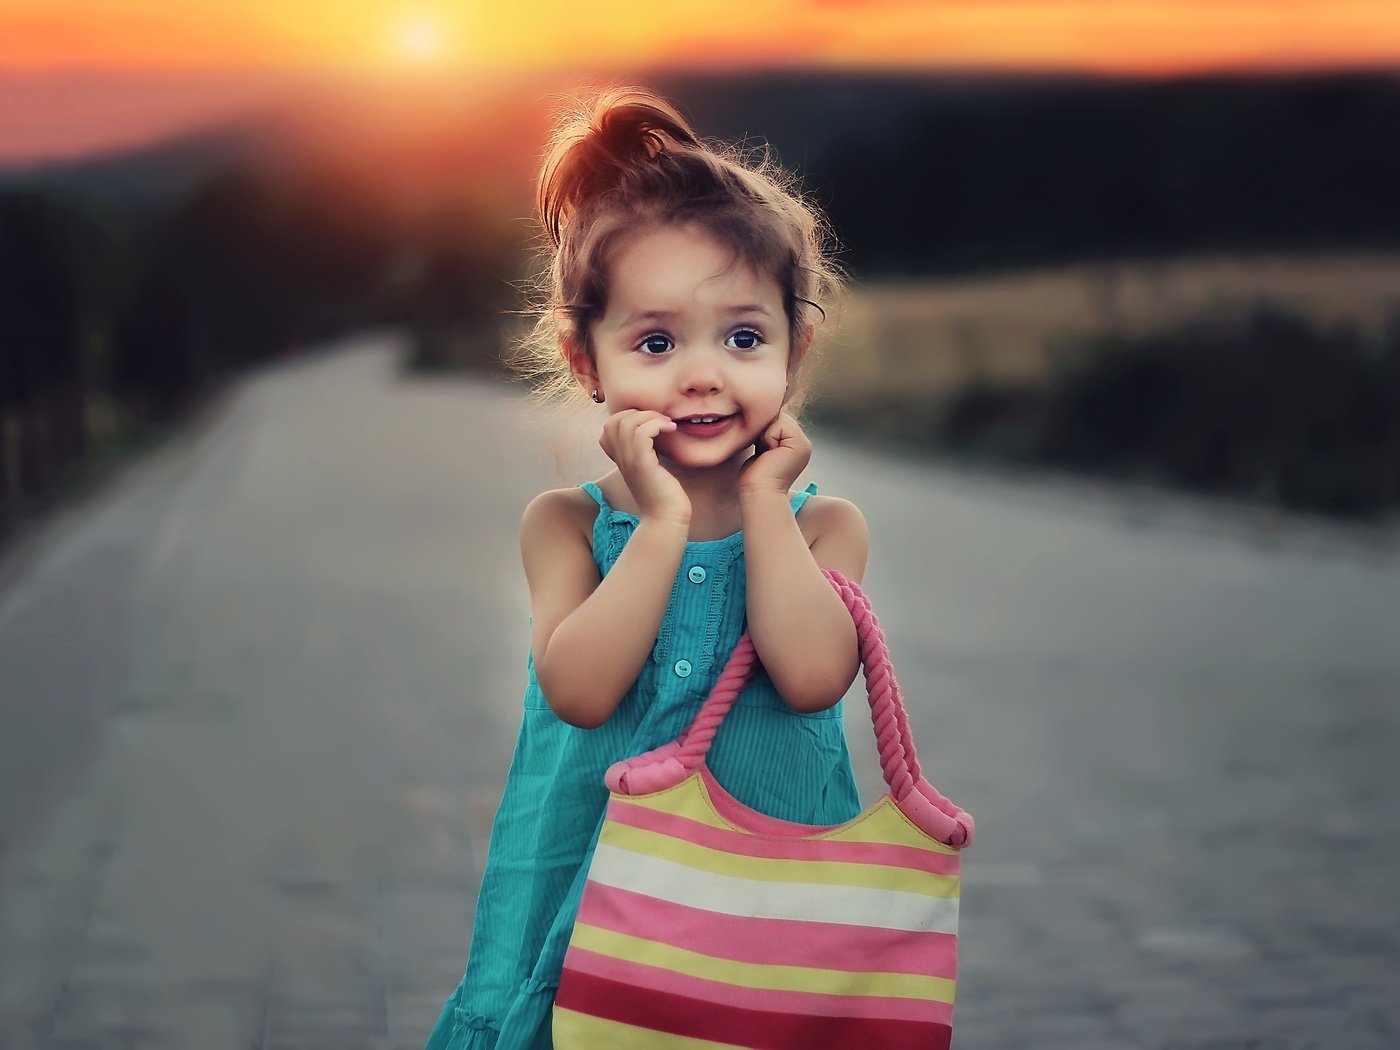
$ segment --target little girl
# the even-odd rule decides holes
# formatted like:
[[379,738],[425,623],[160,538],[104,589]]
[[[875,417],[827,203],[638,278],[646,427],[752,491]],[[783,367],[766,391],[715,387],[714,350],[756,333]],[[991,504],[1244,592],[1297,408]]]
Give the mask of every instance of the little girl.
[[489,844],[466,972],[428,1041],[429,1050],[536,1050],[549,1047],[554,993],[608,794],[602,777],[608,765],[674,740],[693,718],[744,629],[749,630],[762,666],[723,725],[708,758],[714,777],[736,798],[767,815],[807,824],[837,825],[860,812],[838,704],[860,667],[851,614],[821,572],[830,567],[859,582],[867,562],[868,536],[863,516],[850,502],[791,489],[808,462],[812,447],[796,420],[821,300],[838,292],[841,281],[824,248],[822,222],[767,163],[754,166],[702,143],[671,105],[640,91],[614,91],[557,130],[540,176],[538,205],[553,247],[549,301],[526,348],[534,373],[603,407],[601,446],[616,467],[594,483],[542,493],[524,510],[520,541],[533,614],[522,727]]

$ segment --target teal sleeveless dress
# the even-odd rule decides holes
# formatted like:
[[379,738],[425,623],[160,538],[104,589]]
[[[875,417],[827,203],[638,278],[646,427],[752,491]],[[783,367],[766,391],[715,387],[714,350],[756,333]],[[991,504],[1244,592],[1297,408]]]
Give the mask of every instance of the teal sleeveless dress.
[[[608,794],[602,775],[612,762],[661,746],[680,735],[703,702],[745,626],[746,590],[742,532],[721,539],[688,543],[652,653],[635,682],[607,723],[590,731],[571,726],[555,716],[541,693],[530,658],[522,724],[493,830],[477,903],[465,977],[448,1001],[428,1041],[426,1050],[550,1050],[551,1006]],[[708,761],[715,778],[740,801],[772,817],[827,826],[854,818],[861,809],[842,726],[842,704],[815,714],[798,714],[786,706],[761,670],[744,690],[716,737]],[[640,520],[634,515],[611,508],[598,486],[588,482],[581,486],[599,505],[592,536],[593,555],[602,575],[611,569]],[[790,501],[795,515],[817,487],[814,483]]]

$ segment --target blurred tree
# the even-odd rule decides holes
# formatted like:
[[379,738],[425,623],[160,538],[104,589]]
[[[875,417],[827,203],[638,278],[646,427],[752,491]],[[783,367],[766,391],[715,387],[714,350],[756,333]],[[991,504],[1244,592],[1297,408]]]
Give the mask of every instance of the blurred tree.
[[174,213],[160,254],[178,272],[184,291],[184,325],[194,377],[201,382],[230,367],[269,356],[279,350],[293,311],[282,277],[286,264],[281,242],[287,218],[286,202],[276,188],[250,171],[236,168],[219,172],[197,188]]
[[189,292],[179,259],[161,242],[148,255],[137,254],[131,261],[139,273],[117,319],[107,380],[112,391],[124,400],[139,422],[146,424],[172,416],[189,401],[203,381],[203,370],[197,347],[191,337]]
[[85,444],[82,346],[79,325],[82,312],[76,280],[77,233],[73,214],[50,191],[23,189],[0,195],[0,519],[10,520],[19,502],[46,496],[62,469],[81,456]]
[[295,344],[356,317],[373,295],[373,275],[383,251],[377,240],[357,230],[350,209],[313,181],[277,181],[251,170],[237,167],[220,171],[198,185],[147,233],[140,250],[140,272],[119,325],[111,377],[115,388],[158,417],[178,410],[234,369],[287,352]]
[[428,370],[496,368],[500,363],[502,313],[513,305],[514,294],[508,279],[519,266],[513,236],[471,200],[457,200],[441,203],[419,221],[417,230],[409,237],[399,261],[394,313],[408,328],[412,342],[410,367]]

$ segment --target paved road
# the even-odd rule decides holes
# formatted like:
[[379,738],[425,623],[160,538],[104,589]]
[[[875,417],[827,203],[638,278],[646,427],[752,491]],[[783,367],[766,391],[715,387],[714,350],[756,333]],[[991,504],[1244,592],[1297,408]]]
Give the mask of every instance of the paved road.
[[[514,533],[521,507],[536,490],[591,475],[599,463],[590,428],[562,428],[489,383],[402,381],[390,342],[368,339],[253,377],[194,434],[145,463],[0,570],[0,1044],[5,1050],[418,1048],[463,965],[471,903],[496,794],[508,761],[523,676],[527,607]],[[1400,1046],[1400,912],[1391,889],[1400,860],[1400,556],[1323,528],[1269,528],[1175,499],[1130,500],[1086,486],[1000,480],[885,458],[819,438],[809,477],[863,505],[877,544],[866,584],[882,615],[932,779],[978,815],[981,838],[967,856],[957,1045],[964,1050],[1376,1048]],[[858,705],[850,719],[867,787],[875,776]]]

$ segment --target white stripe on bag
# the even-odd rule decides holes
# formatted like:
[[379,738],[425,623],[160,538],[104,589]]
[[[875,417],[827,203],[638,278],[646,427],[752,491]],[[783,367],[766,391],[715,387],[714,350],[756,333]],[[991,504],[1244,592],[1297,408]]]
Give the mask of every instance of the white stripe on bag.
[[701,871],[652,856],[634,853],[604,844],[598,844],[588,877],[596,882],[694,908],[733,916],[823,922],[921,932],[957,933],[958,900],[897,891],[855,887],[754,881]]

